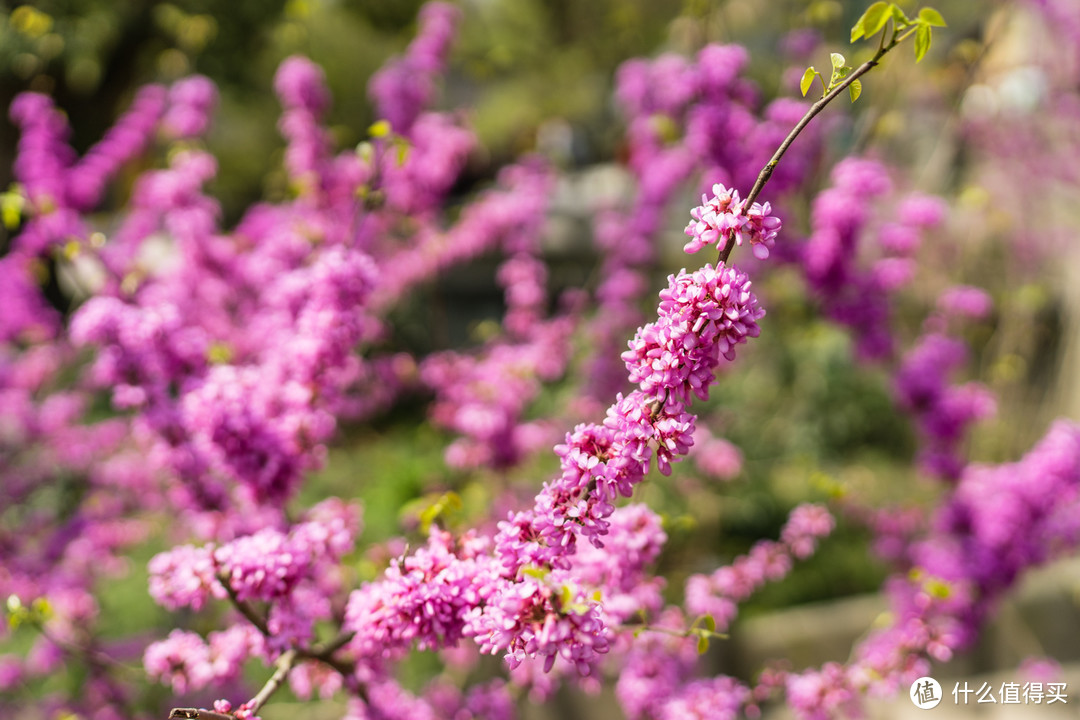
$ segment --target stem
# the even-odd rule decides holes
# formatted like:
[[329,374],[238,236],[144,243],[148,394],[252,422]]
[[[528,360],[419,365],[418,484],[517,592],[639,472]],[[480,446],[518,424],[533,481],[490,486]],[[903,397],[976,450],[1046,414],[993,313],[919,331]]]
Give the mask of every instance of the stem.
[[261,634],[268,638],[272,635],[268,627],[266,619],[260,615],[249,603],[240,599],[229,581],[228,575],[224,572],[218,572],[217,579],[224,588],[231,602],[237,610],[259,630]]
[[[304,647],[296,647],[289,651],[294,652],[302,659],[308,659],[320,661],[329,666],[344,676],[351,674],[355,669],[354,663],[334,657],[335,653],[349,642],[355,634],[351,632],[340,634],[326,644],[308,648]],[[240,599],[228,581],[228,577],[224,572],[217,575],[219,581],[223,586],[232,604],[244,617],[256,627],[263,636],[269,639],[272,635],[265,618],[249,603]]]
[[254,715],[281,685],[295,665],[300,656],[295,648],[287,651],[280,656],[275,664],[275,671],[256,695],[249,701],[245,705]]
[[[256,696],[246,704],[253,714],[261,707],[280,686],[299,660],[308,659],[324,663],[346,678],[355,671],[355,663],[335,657],[335,653],[346,645],[354,636],[354,632],[343,632],[327,643],[310,647],[292,647],[277,659],[274,672]],[[266,638],[273,638],[266,618],[262,615],[247,601],[241,600],[229,581],[228,573],[221,571],[216,575],[219,583],[223,586],[232,605]],[[173,708],[169,718],[189,718],[193,720],[234,720],[232,716],[201,709],[185,708]],[[366,693],[361,685],[359,694],[366,702]]]
[[173,708],[168,716],[170,720],[236,720],[232,715],[228,715],[205,709],[189,708]]
[[[873,57],[856,68],[830,91],[814,103],[786,137],[768,162],[761,170],[754,185],[744,202],[743,213],[747,213],[773,173],[780,160],[794,141],[810,122],[816,116],[834,99],[843,92],[857,79],[877,66],[882,57],[915,31],[911,30],[898,37],[895,35],[887,45],[881,44]],[[719,256],[719,263],[726,263],[735,244],[729,239]]]
[[296,648],[301,658],[314,660],[324,663],[342,675],[347,677],[355,671],[355,663],[335,657],[334,654],[351,640],[355,634],[354,632],[343,632],[335,638],[324,645],[320,645],[310,648]]

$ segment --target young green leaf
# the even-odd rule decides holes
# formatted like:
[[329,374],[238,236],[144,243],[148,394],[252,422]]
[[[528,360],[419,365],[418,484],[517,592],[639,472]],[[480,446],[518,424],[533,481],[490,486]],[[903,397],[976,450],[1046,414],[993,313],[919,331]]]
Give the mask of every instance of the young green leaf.
[[369,128],[369,135],[374,138],[380,138],[389,135],[391,131],[391,124],[386,120],[379,120],[371,125]]
[[832,66],[834,70],[838,70],[845,66],[845,59],[843,55],[838,53],[831,53],[830,56]]
[[574,596],[573,590],[567,585],[562,585],[560,589],[560,605],[564,610],[569,608],[573,604]]
[[356,152],[361,161],[365,163],[370,163],[374,156],[374,147],[370,142],[364,141],[358,144],[356,148]]
[[410,150],[410,144],[402,138],[401,140],[395,139],[394,143],[396,151],[396,162],[399,167],[403,166],[406,162],[408,158]]
[[915,32],[914,49],[916,62],[919,62],[925,55],[931,44],[931,29],[929,25],[920,24],[917,28]]
[[32,602],[31,609],[34,614],[43,622],[49,620],[53,615],[52,605],[46,597],[39,597]]
[[860,80],[856,79],[850,84],[848,88],[851,101],[853,104],[861,94],[862,88]]
[[906,27],[912,24],[910,19],[906,15],[901,8],[894,3],[890,5],[890,9],[892,16],[898,27]]
[[800,83],[800,89],[804,97],[806,96],[817,74],[817,72],[812,65],[805,70]]
[[935,9],[927,7],[921,9],[918,15],[918,21],[923,24],[933,26],[942,27],[946,27],[946,24],[941,14]]
[[851,33],[851,43],[862,37],[870,38],[884,27],[890,16],[891,7],[888,2],[874,2],[864,13],[852,28]]
[[712,615],[705,615],[703,619],[706,628],[710,633],[714,633],[716,630],[716,624],[715,620]]
[[700,634],[697,645],[697,650],[699,655],[703,655],[708,651],[709,645],[709,640],[706,634]]
[[0,213],[4,225],[7,229],[12,230],[18,226],[21,220],[21,217],[26,205],[26,201],[21,188],[18,184],[13,184],[8,192],[0,193]]

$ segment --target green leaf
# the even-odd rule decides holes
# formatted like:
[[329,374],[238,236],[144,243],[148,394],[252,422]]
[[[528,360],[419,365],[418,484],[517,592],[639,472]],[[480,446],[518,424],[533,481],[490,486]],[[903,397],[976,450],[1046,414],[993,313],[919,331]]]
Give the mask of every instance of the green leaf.
[[710,615],[704,615],[704,623],[708,631],[712,633],[716,631],[716,623],[714,618]]
[[521,573],[540,580],[544,580],[546,578],[550,571],[546,569],[533,566],[526,566],[521,569]]
[[403,140],[395,143],[396,151],[396,162],[399,167],[403,166],[407,161],[410,151],[410,144],[406,141]]
[[946,24],[941,14],[935,9],[927,7],[921,9],[918,15],[918,21],[923,24],[933,26],[942,27],[946,27]]
[[358,144],[356,148],[357,156],[365,163],[370,163],[374,156],[374,147],[370,142],[364,141]]
[[217,340],[211,342],[206,351],[206,358],[209,363],[213,365],[220,365],[230,363],[234,356],[233,348],[226,342]]
[[567,585],[562,585],[560,591],[560,602],[561,608],[565,611],[571,609],[574,599],[574,591]]
[[800,89],[804,97],[806,96],[817,74],[817,72],[812,65],[805,70],[800,83]]
[[890,4],[882,1],[873,3],[864,13],[852,28],[851,33],[851,43],[862,37],[870,38],[883,28],[890,16]]
[[916,62],[920,62],[930,47],[931,43],[931,29],[929,25],[920,25],[917,28],[915,32],[914,50],[915,54]]
[[890,5],[890,9],[892,16],[899,27],[905,27],[911,25],[911,20],[906,15],[900,7],[894,3]]
[[924,590],[932,597],[938,599],[948,599],[951,594],[951,588],[949,584],[939,579],[933,578],[924,583]]
[[706,634],[700,634],[697,645],[697,650],[699,655],[703,655],[708,651],[709,645],[709,640]]
[[10,230],[14,229],[19,225],[22,213],[25,206],[25,199],[19,192],[14,191],[0,194],[0,214],[2,214],[2,221],[5,227]]
[[33,613],[43,622],[49,620],[53,615],[53,610],[51,604],[46,597],[42,596],[34,600],[31,606]]
[[849,93],[852,104],[857,100],[861,94],[862,90],[861,80],[855,79],[849,86]]
[[380,120],[369,126],[369,135],[374,138],[380,138],[389,135],[391,131],[391,124],[386,120]]
[[843,55],[838,53],[831,53],[830,56],[831,64],[835,71],[845,66],[845,59]]
[[24,623],[30,620],[30,611],[22,603],[20,598],[16,595],[12,594],[6,599],[6,607],[8,614],[8,623],[11,630],[14,630]]

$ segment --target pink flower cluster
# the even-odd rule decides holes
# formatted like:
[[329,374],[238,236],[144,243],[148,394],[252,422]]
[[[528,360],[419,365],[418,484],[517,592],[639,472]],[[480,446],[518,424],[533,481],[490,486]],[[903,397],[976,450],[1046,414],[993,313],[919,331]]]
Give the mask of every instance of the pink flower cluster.
[[646,395],[689,403],[691,393],[703,400],[708,398],[708,387],[713,383],[713,372],[723,360],[734,360],[736,346],[759,334],[758,320],[765,315],[750,289],[751,283],[745,274],[735,268],[707,265],[700,270],[669,277],[669,287],[660,293],[659,320],[641,328],[622,356],[629,372],[631,382],[637,384]]
[[707,615],[713,618],[719,631],[725,631],[735,617],[739,603],[743,602],[767,582],[780,580],[790,572],[794,559],[804,559],[813,553],[819,540],[829,535],[835,527],[835,521],[822,505],[807,504],[796,507],[791,513],[781,532],[780,541],[763,540],[755,544],[748,554],[736,558],[730,565],[721,567],[709,575],[696,574],[687,579],[685,607],[692,615]]
[[714,244],[721,253],[732,243],[739,246],[748,241],[756,258],[767,259],[781,225],[780,219],[771,215],[770,203],[754,203],[750,208],[746,208],[737,191],[728,189],[719,183],[712,186],[713,197],[702,196],[702,204],[691,211],[692,218],[684,233],[693,239],[684,246],[684,252],[695,253],[707,246]]
[[474,354],[448,350],[427,357],[421,365],[421,379],[437,396],[430,413],[433,422],[463,435],[447,447],[446,458],[450,465],[463,468],[490,467],[502,470],[513,466],[530,452],[547,443],[551,434],[542,424],[523,422],[524,413],[545,383],[562,376],[570,359],[572,333],[577,320],[571,313],[547,318],[546,266],[540,259],[540,238],[552,182],[549,170],[538,162],[523,165],[506,174],[512,189],[491,206],[494,223],[487,226],[509,257],[500,265],[495,278],[505,289],[506,312],[502,323],[506,333],[489,341]]
[[992,416],[996,411],[996,401],[990,390],[978,381],[950,386],[948,377],[967,363],[967,349],[963,342],[940,333],[931,332],[921,338],[916,346],[905,355],[895,376],[894,387],[899,406],[913,416],[918,426],[923,443],[919,459],[920,466],[928,473],[956,481],[966,464],[960,446],[972,422]]
[[[308,510],[306,520],[284,531],[272,528],[265,528],[217,546],[209,545],[199,548],[185,545],[155,556],[149,564],[151,596],[165,608],[201,608],[211,596],[221,599],[231,595],[238,602],[270,603],[264,631],[271,633],[265,640],[265,647],[278,653],[296,643],[311,641],[314,623],[331,615],[329,598],[341,590],[336,564],[352,549],[359,527],[358,510],[332,498]],[[151,645],[147,652],[147,665],[158,667],[173,651],[172,644],[195,642],[188,634],[173,639],[167,646]]]
[[496,572],[486,552],[488,540],[481,537],[454,538],[451,534],[433,527],[426,545],[404,558],[393,561],[381,578],[351,593],[346,610],[344,627],[354,633],[349,645],[360,660],[377,669],[386,661],[400,659],[413,645],[422,650],[430,650],[455,645],[467,632],[470,624],[469,613],[489,600]]
[[237,625],[223,631],[211,632],[205,641],[198,633],[176,629],[164,640],[151,644],[144,655],[144,668],[150,677],[172,687],[174,692],[181,695],[211,687],[225,687],[239,678],[243,665],[249,658],[263,654],[264,639],[252,626]]
[[542,217],[551,185],[551,176],[546,166],[531,160],[527,160],[500,170],[496,188],[487,191],[465,208],[456,223],[444,231],[429,227],[421,228],[411,244],[403,249],[385,249],[380,266],[383,274],[372,302],[377,309],[388,307],[416,285],[428,281],[455,264],[471,259],[499,246],[514,247],[514,236],[522,230],[521,223]]
[[[894,293],[911,282],[915,271],[914,256],[920,245],[922,233],[941,227],[945,213],[942,200],[931,196],[911,194],[898,203],[898,220],[874,226],[873,201],[888,195],[893,188],[893,183],[885,167],[877,161],[859,158],[849,158],[837,164],[831,174],[832,186],[818,194],[813,203],[810,236],[797,252],[803,271],[826,316],[854,331],[859,356],[869,359],[884,359],[892,356],[894,340],[891,331],[891,299]],[[865,241],[868,235],[876,238],[876,247]]]
[[698,469],[708,477],[720,481],[728,481],[734,479],[742,472],[743,458],[741,450],[735,445],[726,439],[712,435],[706,427],[698,427],[695,443],[690,452],[690,456]]
[[585,534],[594,544],[601,542],[617,497],[630,497],[634,487],[645,475],[655,446],[658,470],[669,475],[672,460],[687,453],[692,442],[694,417],[686,411],[692,393],[704,399],[721,358],[734,359],[735,346],[758,334],[757,320],[764,315],[750,289],[749,279],[735,268],[706,266],[698,271],[669,276],[669,287],[660,293],[659,320],[643,327],[623,356],[632,380],[641,388],[616,401],[602,425],[579,425],[556,450],[563,466],[560,477],[546,484],[537,498],[531,517],[502,524],[497,548],[511,573],[524,564],[561,564],[558,558],[573,549],[577,533]]
[[[666,53],[651,60],[635,59],[625,62],[618,71],[616,95],[628,120],[629,156],[627,164],[636,184],[636,192],[624,208],[602,207],[594,222],[594,236],[604,255],[597,300],[600,307],[591,330],[595,350],[590,366],[589,395],[600,408],[613,394],[625,390],[625,377],[614,358],[625,337],[644,320],[638,307],[647,287],[645,271],[655,255],[653,246],[661,240],[670,201],[685,184],[699,175],[711,185],[718,178],[728,187],[751,187],[760,169],[789,130],[806,110],[805,104],[781,97],[762,109],[756,86],[742,74],[749,60],[744,47],[709,44],[692,59]],[[770,185],[779,195],[808,181],[821,144],[818,130],[811,124],[774,174]],[[774,231],[761,225],[774,223],[764,206],[754,206],[763,212],[756,216],[753,235],[762,239]],[[772,245],[754,243],[755,253],[767,251]]]
[[408,135],[421,110],[431,102],[436,77],[443,70],[455,32],[460,12],[454,5],[442,2],[429,2],[421,10],[419,31],[403,57],[389,61],[372,79],[369,88],[369,93],[376,104],[379,116],[388,119],[395,132]]
[[1076,521],[1080,498],[1080,425],[1058,420],[1034,449],[1018,462],[999,465],[969,465],[945,504],[935,514],[929,532],[913,544],[910,555],[913,567],[893,576],[886,585],[892,603],[892,622],[859,644],[849,665],[829,664],[820,669],[787,676],[787,701],[798,717],[808,719],[853,711],[864,692],[888,696],[908,687],[913,680],[929,672],[929,658],[946,662],[955,652],[970,646],[1002,595],[1024,571],[1080,546],[1080,526]]
[[500,469],[514,466],[525,456],[547,442],[551,435],[544,425],[522,421],[525,410],[538,394],[543,382],[553,381],[562,375],[569,359],[572,325],[569,318],[561,317],[544,323],[532,331],[532,337],[521,343],[497,343],[484,349],[478,357],[450,351],[429,356],[421,365],[421,377],[424,383],[436,391],[436,399],[430,411],[431,419],[437,424],[462,434],[446,450],[446,463],[459,468],[490,467]]
[[528,658],[542,658],[544,671],[550,671],[558,657],[566,661],[582,675],[590,675],[599,656],[608,652],[611,633],[603,621],[598,603],[589,599],[581,588],[576,588],[569,582],[558,584],[562,576],[559,572],[538,580],[528,575],[517,582],[501,584],[482,609],[477,608],[470,612],[468,633],[479,645],[482,652],[494,654],[502,651],[511,670]]

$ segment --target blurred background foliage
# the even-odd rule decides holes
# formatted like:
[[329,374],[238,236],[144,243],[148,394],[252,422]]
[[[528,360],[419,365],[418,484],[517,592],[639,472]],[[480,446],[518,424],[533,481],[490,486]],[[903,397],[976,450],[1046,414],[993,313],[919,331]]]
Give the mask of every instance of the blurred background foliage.
[[[402,50],[413,35],[420,0],[184,0],[169,3],[149,0],[42,0],[16,4],[0,3],[0,103],[6,108],[16,93],[29,89],[51,93],[72,119],[74,147],[82,151],[102,135],[141,83],[172,80],[197,71],[217,82],[222,98],[210,144],[222,167],[215,189],[231,220],[252,200],[284,191],[283,177],[266,171],[279,165],[282,145],[275,128],[279,108],[270,90],[274,69],[288,54],[303,53],[324,67],[335,101],[330,121],[343,147],[360,141],[374,118],[365,90],[369,77],[391,55]],[[624,59],[665,51],[692,52],[708,42],[739,42],[755,57],[749,71],[768,97],[792,90],[780,84],[791,55],[779,51],[781,38],[791,29],[817,35],[839,48],[847,46],[847,30],[862,11],[864,4],[831,0],[682,0],[464,0],[465,16],[443,97],[444,106],[465,108],[486,152],[475,156],[470,177],[488,178],[495,168],[568,125],[573,138],[569,163],[578,165],[619,157],[622,130],[611,94],[614,71]],[[950,20],[952,38],[977,33],[985,5],[948,0],[939,4]],[[0,186],[7,187],[15,133],[5,116],[0,147]],[[890,130],[889,104],[874,107],[886,116],[880,130]],[[960,72],[944,65],[936,73]]]

